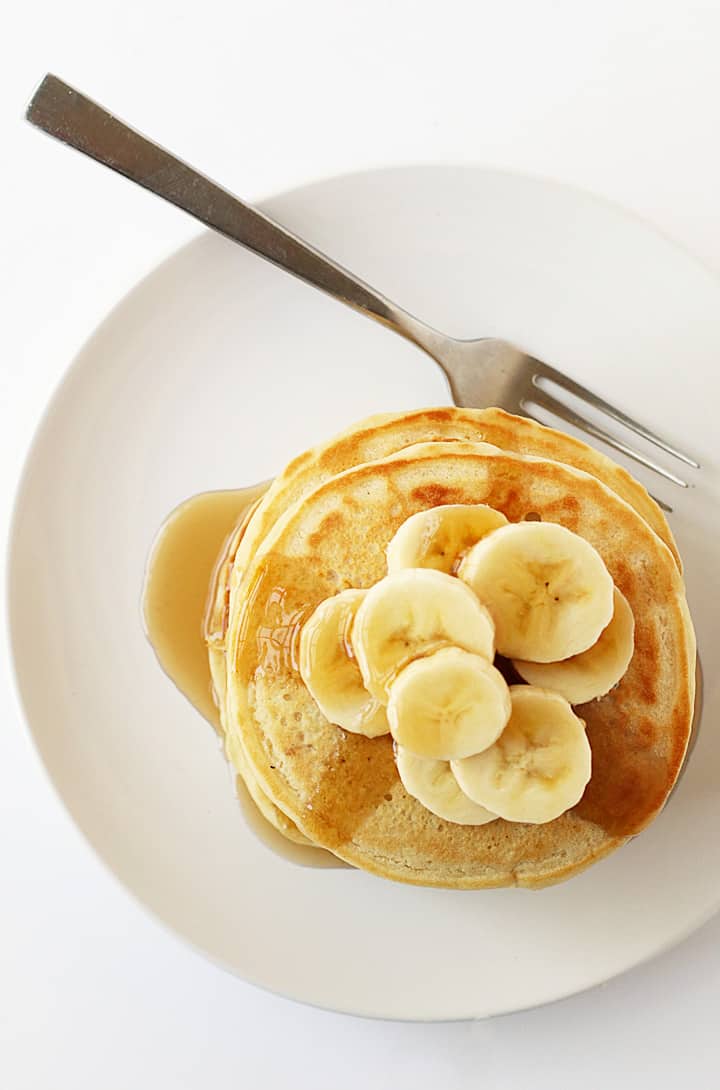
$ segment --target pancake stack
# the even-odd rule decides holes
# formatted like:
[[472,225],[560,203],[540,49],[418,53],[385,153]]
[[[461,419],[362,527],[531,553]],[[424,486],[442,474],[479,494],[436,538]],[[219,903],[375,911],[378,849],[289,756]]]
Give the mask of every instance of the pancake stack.
[[346,862],[384,877],[422,885],[472,889],[514,885],[541,887],[574,875],[639,833],[661,810],[680,772],[690,736],[694,705],[695,643],[677,549],[661,509],[624,469],[575,438],[497,409],[443,408],[372,417],[291,461],[231,536],[216,567],[206,626],[208,651],[227,755],[264,817],[291,841],[325,848]]

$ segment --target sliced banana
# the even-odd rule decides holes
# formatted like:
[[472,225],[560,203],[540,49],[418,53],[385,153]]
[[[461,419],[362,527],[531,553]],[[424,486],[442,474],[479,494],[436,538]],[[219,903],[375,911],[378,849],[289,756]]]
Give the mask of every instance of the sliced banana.
[[591,751],[582,720],[575,715],[567,701],[557,693],[531,686],[510,686],[512,712],[508,724],[496,743],[482,753],[451,763],[452,770],[463,792],[481,805],[509,821],[538,824],[553,820],[580,801],[591,774]]
[[618,589],[614,587],[614,612],[609,625],[604,629],[596,643],[586,651],[557,663],[536,663],[518,660],[512,661],[515,668],[522,678],[532,685],[543,687],[559,693],[572,704],[582,704],[606,695],[623,677],[631,661],[634,648],[634,617],[628,602]]
[[421,511],[409,517],[399,528],[387,547],[388,572],[415,567],[436,569],[448,573],[454,572],[459,561],[469,548],[494,530],[507,523],[505,515],[486,505],[464,505],[456,504],[436,507]]
[[497,816],[467,797],[458,785],[448,761],[428,759],[418,756],[403,746],[397,745],[395,755],[399,775],[407,793],[416,799],[429,811],[442,819],[461,825],[483,825],[495,820]]
[[494,658],[494,626],[489,613],[469,588],[452,576],[430,569],[405,569],[388,575],[368,590],[358,609],[352,629],[351,640],[365,686],[376,699],[387,704],[391,683],[402,669],[415,659],[444,647],[454,645],[490,660]]
[[419,756],[443,760],[462,758],[480,752],[495,742],[508,721],[511,711],[510,691],[502,675],[487,659],[455,647],[448,647],[413,662],[403,669],[391,686],[387,714],[392,734],[396,742]]
[[300,641],[299,665],[301,677],[321,711],[329,721],[348,731],[372,737],[388,733],[389,727],[384,707],[366,691],[358,665],[353,656],[350,640],[350,632],[357,610],[365,596],[366,591],[351,589],[343,591],[321,603],[304,625]]
[[495,622],[497,650],[505,656],[533,662],[556,662],[585,651],[595,643],[613,615],[613,581],[600,555],[584,538],[557,524],[533,521],[512,524],[499,528],[472,548],[460,565],[459,575],[487,606]]

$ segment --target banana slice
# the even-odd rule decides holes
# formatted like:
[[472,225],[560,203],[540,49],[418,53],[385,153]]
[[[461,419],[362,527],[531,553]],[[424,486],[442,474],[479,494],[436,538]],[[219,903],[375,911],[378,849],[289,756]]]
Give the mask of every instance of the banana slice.
[[494,626],[489,613],[469,588],[452,576],[429,569],[405,569],[388,575],[368,590],[357,611],[351,634],[351,640],[365,686],[376,699],[386,704],[389,698],[389,687],[399,672],[413,660],[444,647],[454,645],[490,660],[494,658]]
[[511,658],[541,663],[556,662],[585,651],[595,643],[613,615],[613,581],[600,555],[586,540],[560,525],[535,521],[512,524],[499,528],[472,548],[460,565],[459,575],[488,607],[496,626],[496,643],[498,652]]
[[434,507],[414,514],[401,525],[387,547],[388,572],[415,567],[436,569],[451,574],[468,549],[492,531],[507,523],[505,516],[487,505],[458,505]]
[[304,625],[300,641],[299,665],[301,677],[321,711],[329,721],[348,731],[372,737],[388,733],[389,727],[384,707],[366,691],[350,642],[350,631],[358,608],[366,595],[366,591],[351,589],[339,593],[321,603]]
[[497,816],[467,797],[461,790],[453,774],[449,761],[428,759],[418,756],[401,745],[396,745],[396,762],[400,778],[408,794],[415,798],[429,811],[442,819],[461,825],[483,825],[495,820]]
[[463,792],[475,801],[509,821],[538,824],[553,820],[580,801],[591,774],[591,752],[582,721],[573,712],[567,701],[557,693],[530,686],[510,686],[512,709],[510,720],[497,742],[482,753],[450,763],[452,770]]
[[449,647],[410,663],[397,677],[391,686],[387,713],[392,735],[396,742],[419,756],[443,760],[462,758],[486,749],[496,741],[508,721],[511,711],[510,691],[502,675],[487,659],[455,647]]
[[556,663],[536,663],[518,660],[513,660],[513,665],[523,679],[533,685],[543,687],[559,693],[572,704],[582,704],[606,695],[623,677],[632,658],[634,647],[634,617],[628,602],[618,589],[614,587],[614,613],[609,625],[604,629],[596,643],[585,652]]

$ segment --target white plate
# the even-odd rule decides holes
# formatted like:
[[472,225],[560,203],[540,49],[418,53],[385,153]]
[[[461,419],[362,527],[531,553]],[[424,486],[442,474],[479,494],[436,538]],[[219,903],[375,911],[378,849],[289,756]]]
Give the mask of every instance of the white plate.
[[[212,732],[159,670],[141,629],[139,603],[145,558],[157,528],[173,506],[195,492],[265,479],[306,446],[371,412],[448,402],[446,386],[437,368],[411,346],[218,237],[203,235],[157,268],[104,321],[65,378],[39,430],[20,489],[11,550],[11,624],[17,677],[28,722],[51,776],[78,824],[107,864],[153,913],[213,959],[252,982],[309,1003],[348,1012],[411,1019],[478,1017],[551,1001],[608,979],[684,937],[720,907],[720,756],[717,630],[710,632],[718,599],[717,470],[707,467],[692,491],[658,489],[677,503],[673,522],[683,554],[706,674],[705,725],[688,771],[664,813],[638,840],[569,883],[541,892],[510,890],[472,893],[411,888],[348,870],[310,870],[281,861],[249,832],[229,787],[228,774]],[[500,335],[512,339],[605,393],[709,462],[717,448],[717,363],[720,359],[720,285],[702,266],[645,225],[603,202],[552,183],[469,168],[423,167],[387,170],[324,181],[267,201],[266,209],[431,323],[459,336]]]

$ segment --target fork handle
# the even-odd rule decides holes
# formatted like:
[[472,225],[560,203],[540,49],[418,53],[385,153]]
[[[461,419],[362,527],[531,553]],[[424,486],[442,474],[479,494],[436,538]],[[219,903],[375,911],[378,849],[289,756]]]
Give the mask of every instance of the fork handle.
[[283,269],[390,328],[418,345],[435,358],[446,339],[307,243],[122,122],[102,107],[50,73],[42,81],[28,106],[26,117],[35,126],[124,176],[193,216],[202,223]]

